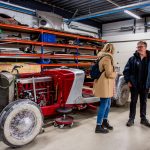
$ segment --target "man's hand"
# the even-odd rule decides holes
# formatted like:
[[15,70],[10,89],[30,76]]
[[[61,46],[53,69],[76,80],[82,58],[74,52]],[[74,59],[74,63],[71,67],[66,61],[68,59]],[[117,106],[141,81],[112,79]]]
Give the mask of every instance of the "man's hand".
[[128,87],[131,88],[132,86],[132,85],[129,81],[128,83]]

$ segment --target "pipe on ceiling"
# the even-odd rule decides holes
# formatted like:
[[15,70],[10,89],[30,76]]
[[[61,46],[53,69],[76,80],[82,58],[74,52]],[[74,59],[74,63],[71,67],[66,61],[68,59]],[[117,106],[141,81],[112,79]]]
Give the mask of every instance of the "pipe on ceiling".
[[150,6],[150,0],[149,1],[137,3],[133,4],[120,7],[107,10],[94,13],[93,13],[86,15],[85,15],[71,19],[65,19],[66,22],[71,21],[80,21],[82,20],[94,18],[107,15],[113,14],[117,13],[122,12],[125,10],[132,10],[140,8],[144,8],[145,7]]
[[19,6],[4,2],[0,2],[0,7],[3,8],[11,10],[16,11],[27,14],[35,16],[36,15],[35,11],[24,7]]

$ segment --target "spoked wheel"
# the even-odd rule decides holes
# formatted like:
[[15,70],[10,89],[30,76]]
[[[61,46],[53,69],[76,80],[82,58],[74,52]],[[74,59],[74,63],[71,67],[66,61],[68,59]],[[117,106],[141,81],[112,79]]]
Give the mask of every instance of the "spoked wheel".
[[6,144],[12,147],[19,147],[29,143],[39,134],[42,128],[43,122],[43,118],[39,107],[33,102],[29,100],[17,100],[7,106],[2,112],[0,117],[2,132],[2,138],[5,144]]

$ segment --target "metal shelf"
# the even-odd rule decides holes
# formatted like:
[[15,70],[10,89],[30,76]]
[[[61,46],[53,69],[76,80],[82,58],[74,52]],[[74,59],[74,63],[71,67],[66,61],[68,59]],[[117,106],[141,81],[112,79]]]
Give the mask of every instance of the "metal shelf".
[[44,67],[58,67],[62,66],[73,67],[87,67],[91,66],[91,63],[82,63],[74,64],[76,63],[72,63],[68,64],[43,64],[41,65],[42,69]]
[[47,29],[32,28],[25,26],[16,25],[6,24],[1,24],[0,22],[0,28],[3,29],[11,30],[16,31],[16,30],[22,32],[32,32],[43,33],[47,33],[52,34],[63,37],[68,37],[78,39],[88,40],[91,41],[102,42],[104,43],[108,41],[105,40],[101,40],[103,39],[96,38],[85,36],[84,36],[77,34],[70,33],[66,32],[49,29],[45,30]]
[[97,58],[97,56],[80,56],[69,54],[62,55],[54,54],[56,55],[46,54],[18,54],[6,53],[8,54],[4,53],[6,54],[0,54],[0,58],[6,58],[4,59],[9,58],[10,58],[14,59],[12,58],[22,59],[26,58],[27,59],[39,59],[43,58],[44,59],[60,59],[62,60],[67,59],[72,60],[76,59],[81,60],[96,60]]
[[23,44],[35,45],[39,46],[54,47],[67,48],[78,49],[93,50],[91,51],[96,50],[98,50],[98,48],[87,46],[80,46],[76,45],[64,44],[55,43],[41,42],[32,41],[28,40],[24,40],[12,39],[2,39],[4,40],[0,39],[0,43],[1,42],[8,44],[14,43]]
[[[2,29],[16,32],[31,33],[36,34],[34,33],[44,34],[42,33],[47,33],[55,35],[58,37],[67,37],[71,39],[84,40],[98,42],[104,43],[107,41],[98,38],[94,38],[77,34],[66,32],[49,29],[42,29],[32,28],[25,26],[16,25],[6,24],[1,24],[0,22],[0,29]],[[4,53],[6,54],[0,53],[0,58],[3,59],[3,58],[6,59],[8,58],[13,59],[51,59],[70,60],[76,60],[74,59],[81,61],[92,61],[97,59],[97,56],[80,55],[64,54],[53,54],[55,55],[47,54],[22,54]],[[44,47],[49,47],[68,48],[80,50],[89,50],[91,51],[100,50],[98,47],[73,45],[69,44],[50,43],[46,42],[41,42],[28,40],[16,39],[12,39],[8,38],[10,39],[0,39],[1,44],[17,44],[30,45],[34,45]],[[82,63],[78,62],[80,63],[73,63],[67,64],[69,63],[57,64],[42,64],[41,67],[55,67],[59,66],[78,67],[87,67],[91,66],[91,63],[90,62],[86,63]]]
[[35,32],[39,33],[42,31],[40,29],[32,28],[26,26],[14,25],[8,24],[4,24],[0,23],[0,28],[3,29],[15,31],[26,32]]

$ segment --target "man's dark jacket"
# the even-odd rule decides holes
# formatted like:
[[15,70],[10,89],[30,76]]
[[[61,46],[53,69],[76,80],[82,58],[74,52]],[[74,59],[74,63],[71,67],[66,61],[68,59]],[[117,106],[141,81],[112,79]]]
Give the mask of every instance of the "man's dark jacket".
[[[138,82],[139,78],[138,80],[139,74],[138,69],[141,59],[140,61],[140,57],[138,53],[136,51],[133,56],[129,58],[129,59],[125,67],[123,72],[125,80],[127,83],[130,82],[131,82],[132,86],[135,88],[139,87],[138,86]],[[147,65],[148,65],[147,71],[147,75],[146,75],[147,77],[146,82],[144,86],[146,86],[143,88],[148,89],[150,88],[150,51],[147,50],[147,57],[148,61]]]

